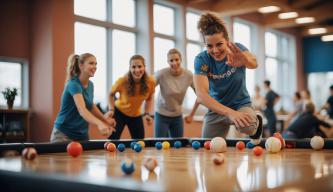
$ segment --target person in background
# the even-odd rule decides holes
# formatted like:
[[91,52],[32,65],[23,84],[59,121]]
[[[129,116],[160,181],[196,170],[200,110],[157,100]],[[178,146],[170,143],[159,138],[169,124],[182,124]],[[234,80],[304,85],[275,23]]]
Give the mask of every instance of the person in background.
[[[109,96],[109,111],[105,114],[110,117],[114,117],[117,124],[115,128],[116,132],[109,137],[109,139],[120,139],[122,133],[125,126],[127,124],[132,139],[143,139],[145,136],[144,126],[142,117],[141,106],[145,101],[143,117],[149,126],[153,121],[153,99],[155,88],[155,81],[153,76],[148,76],[146,71],[146,67],[144,58],[140,55],[135,55],[130,58],[130,64],[128,73],[122,77],[119,78],[112,87]],[[119,99],[115,100],[115,95],[119,92]]]
[[301,98],[301,96],[299,92],[295,92],[293,99],[293,111],[290,112],[288,116],[287,120],[289,123],[290,124],[296,120],[300,115],[303,111],[303,102]]
[[265,107],[265,99],[260,93],[260,88],[257,84],[255,87],[255,94],[251,99],[253,108],[257,111],[262,111]]
[[265,80],[264,82],[264,86],[266,91],[265,102],[266,107],[264,111],[264,114],[267,119],[267,125],[266,125],[269,132],[269,136],[272,136],[276,131],[276,126],[277,118],[274,109],[274,107],[279,100],[280,98],[280,96],[270,88],[271,83],[269,80]]
[[327,110],[327,113],[330,119],[333,119],[333,85],[332,85],[329,87],[330,91],[330,95],[327,100],[325,104],[321,107],[321,111],[323,109]]
[[[182,57],[180,51],[176,49],[169,49],[167,56],[167,60],[169,67],[164,68],[160,70],[155,73],[156,86],[160,85],[160,92],[159,92],[155,110],[154,133],[155,137],[183,137],[184,128],[184,124],[182,112],[182,106],[185,96],[188,87],[190,87],[195,91],[193,83],[193,76],[192,72],[181,67]],[[194,107],[189,115],[185,117],[186,122],[189,123],[192,121],[195,112],[199,104],[195,101]]]
[[245,77],[246,69],[253,69],[257,68],[257,62],[255,56],[249,52],[247,48],[238,43],[232,43],[229,39],[229,35],[223,21],[218,16],[213,13],[208,12],[201,15],[198,24],[198,28],[202,36],[207,49],[197,55],[194,62],[195,67],[194,82],[198,101],[210,110],[204,117],[202,138],[211,138],[219,136],[224,138],[228,134],[230,125],[234,124],[237,129],[242,133],[249,135],[253,144],[259,144],[262,133],[262,116],[256,114],[252,107],[251,100],[246,88]]
[[57,116],[55,121],[50,140],[52,142],[60,142],[74,140],[89,140],[88,129],[89,123],[97,126],[101,134],[108,137],[114,130],[115,123],[114,119],[104,116],[99,110],[93,102],[94,92],[94,85],[89,79],[94,76],[97,68],[97,64],[96,57],[89,53],[86,53],[79,55],[74,54],[68,57],[67,75],[66,84],[61,99],[61,104],[60,111]]
[[319,135],[322,137],[326,137],[323,133],[319,128],[320,125],[325,126],[323,127],[331,128],[330,124],[317,118],[314,114],[315,110],[315,106],[312,102],[308,102],[304,104],[304,109],[302,114],[292,123],[290,125],[284,133],[283,131],[283,137],[289,139],[293,139],[310,138],[314,136],[315,135]]

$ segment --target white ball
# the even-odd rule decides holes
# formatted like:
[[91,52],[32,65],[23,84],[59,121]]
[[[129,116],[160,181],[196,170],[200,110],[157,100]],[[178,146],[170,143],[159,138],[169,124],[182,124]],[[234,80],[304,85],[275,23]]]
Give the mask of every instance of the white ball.
[[265,145],[265,147],[268,152],[272,153],[276,153],[280,151],[281,149],[281,143],[279,139],[275,137],[270,137],[266,140]]
[[221,137],[216,137],[212,139],[210,145],[210,150],[213,152],[226,152],[227,150],[227,145],[225,139]]
[[148,157],[150,158],[145,159],[144,163],[144,167],[149,171],[151,172],[156,168],[158,164],[156,159],[152,157]]
[[312,136],[310,143],[311,147],[315,150],[319,150],[323,148],[324,147],[324,143],[325,143],[323,138],[319,136],[314,136],[313,138]]

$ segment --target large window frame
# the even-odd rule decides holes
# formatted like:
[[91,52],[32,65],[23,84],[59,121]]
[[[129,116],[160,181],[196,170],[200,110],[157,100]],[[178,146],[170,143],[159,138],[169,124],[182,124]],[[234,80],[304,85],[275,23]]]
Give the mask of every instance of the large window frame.
[[[17,90],[22,94],[20,94],[21,104],[19,105],[15,104],[15,101],[14,103],[14,107],[22,108],[25,109],[29,108],[30,105],[29,100],[29,67],[28,62],[26,59],[20,58],[0,57],[0,62],[5,62],[19,64],[21,65],[21,83],[20,81],[21,86],[21,90]],[[2,103],[1,102],[0,107],[4,108],[8,107],[6,103]],[[1,97],[3,97],[2,93],[1,93]],[[4,90],[0,90],[2,92]]]
[[112,65],[126,65],[129,69],[128,64],[128,60],[126,63],[116,64],[113,63],[114,56],[113,54],[112,39],[112,35],[115,30],[132,33],[135,35],[135,46],[134,50],[135,54],[137,52],[138,40],[137,36],[138,32],[139,31],[137,27],[138,25],[138,2],[134,0],[135,6],[135,14],[135,23],[133,27],[131,27],[114,23],[112,19],[112,1],[114,0],[106,0],[106,20],[100,20],[92,18],[86,17],[87,16],[74,15],[75,19],[75,23],[78,23],[77,22],[91,25],[105,28],[106,30],[106,41],[107,39],[106,48],[106,85],[105,89],[106,89],[105,101],[97,101],[100,102],[105,106],[107,105],[108,97],[108,92],[110,89],[113,83],[115,83],[115,79],[120,78],[118,77],[113,77],[114,75],[113,69]]
[[277,56],[268,55],[264,50],[265,56],[265,75],[266,79],[271,80],[269,75],[267,74],[267,70],[266,60],[269,59],[275,60],[277,63],[277,77],[276,75],[277,80],[271,82],[271,88],[279,94],[281,98],[274,109],[278,110],[282,110],[281,109],[289,111],[292,110],[292,100],[296,87],[296,42],[295,38],[288,34],[277,31],[272,29],[269,29],[265,31],[265,34],[270,33],[274,34],[277,38]]

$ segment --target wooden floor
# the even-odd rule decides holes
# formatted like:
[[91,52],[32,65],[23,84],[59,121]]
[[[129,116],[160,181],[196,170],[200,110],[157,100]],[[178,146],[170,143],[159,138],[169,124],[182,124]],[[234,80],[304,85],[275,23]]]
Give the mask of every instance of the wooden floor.
[[[328,150],[316,151],[309,149],[286,149],[277,154],[271,154],[265,153],[261,156],[257,157],[252,154],[252,150],[247,149],[243,151],[239,151],[230,146],[225,154],[226,158],[224,164],[218,166],[213,164],[211,160],[213,153],[204,149],[195,150],[191,148],[172,149],[159,151],[154,148],[145,148],[142,152],[137,153],[127,148],[124,153],[116,152],[112,153],[100,150],[85,151],[79,158],[71,158],[65,153],[56,153],[39,155],[37,159],[30,161],[24,160],[20,157],[0,158],[0,170],[7,170],[17,172],[25,172],[40,173],[46,175],[62,175],[70,180],[73,179],[100,185],[118,185],[127,189],[137,188],[136,189],[159,191],[215,191],[219,190],[228,191],[250,191],[274,189],[288,189],[288,187],[308,190],[307,186],[314,187],[320,191],[331,190],[332,188],[328,188],[332,182],[333,168],[333,150]],[[134,160],[136,168],[135,172],[130,176],[126,176],[121,172],[120,163],[126,156]],[[150,156],[156,157],[159,165],[153,173],[149,173],[142,165],[142,160]],[[321,183],[326,180],[326,185]]]

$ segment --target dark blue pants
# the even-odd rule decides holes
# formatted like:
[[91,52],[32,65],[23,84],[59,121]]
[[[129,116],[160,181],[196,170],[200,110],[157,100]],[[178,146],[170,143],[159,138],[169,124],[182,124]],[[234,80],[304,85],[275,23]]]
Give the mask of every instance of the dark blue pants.
[[142,117],[141,115],[137,117],[130,117],[126,115],[121,112],[116,108],[115,109],[114,116],[113,116],[116,122],[116,128],[115,126],[116,132],[113,132],[109,139],[120,139],[121,133],[122,133],[125,126],[126,125],[127,125],[132,139],[143,139],[144,137],[144,127]]
[[156,112],[155,113],[154,133],[155,137],[183,137],[183,134],[184,126],[182,114],[181,116],[174,117],[170,117],[162,115]]

